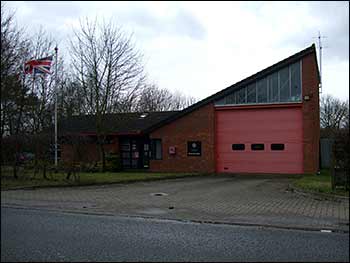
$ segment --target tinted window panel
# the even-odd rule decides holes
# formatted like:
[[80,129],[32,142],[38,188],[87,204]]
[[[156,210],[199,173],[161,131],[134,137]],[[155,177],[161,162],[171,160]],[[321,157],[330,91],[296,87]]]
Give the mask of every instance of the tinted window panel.
[[225,104],[235,104],[235,94],[233,93],[231,94],[226,97]]
[[232,144],[232,150],[235,150],[233,151],[238,150],[245,150],[245,145],[243,144]]
[[256,85],[255,83],[250,85],[247,88],[247,103],[256,103]]
[[269,103],[299,102],[302,100],[301,61],[297,62],[279,70],[278,72],[274,72],[255,82],[220,99],[214,102],[216,106],[244,104],[246,103],[251,104],[260,103],[258,104]]
[[251,146],[251,150],[264,150],[264,144],[252,144]]
[[246,102],[246,88],[242,88],[242,89],[237,91],[236,94],[236,104],[245,104]]
[[122,144],[121,146],[121,150],[124,151],[130,151],[130,144]]
[[129,159],[124,159],[123,158],[122,163],[124,167],[129,167],[131,163],[131,160]]
[[129,158],[130,158],[130,152],[122,152],[122,158],[126,158],[124,159]]
[[155,158],[155,159],[160,160],[158,159],[162,159],[162,145],[161,140],[156,140],[155,151],[156,149]]
[[284,144],[271,144],[271,150],[284,150]]
[[225,105],[225,100],[227,99],[225,97],[215,102],[215,105]]
[[289,69],[288,67],[279,71],[280,81],[280,101],[283,102],[288,102],[290,98],[289,87]]
[[162,158],[162,143],[161,139],[152,139],[151,142],[151,155],[153,159],[157,160],[161,160]]
[[278,73],[275,73],[271,75],[269,79],[269,101],[272,102],[277,102],[279,101],[278,86]]
[[300,101],[301,99],[301,84],[300,63],[298,62],[292,65],[291,66],[291,101]]
[[267,80],[266,78],[257,82],[258,101],[258,103],[262,103],[267,102]]

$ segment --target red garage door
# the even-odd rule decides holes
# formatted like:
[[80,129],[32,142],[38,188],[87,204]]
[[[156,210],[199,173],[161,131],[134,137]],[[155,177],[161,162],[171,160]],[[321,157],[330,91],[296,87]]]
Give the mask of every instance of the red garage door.
[[302,121],[302,115],[301,108],[297,107],[291,108],[275,108],[216,110],[216,136],[217,172],[244,173],[303,173],[303,167]]

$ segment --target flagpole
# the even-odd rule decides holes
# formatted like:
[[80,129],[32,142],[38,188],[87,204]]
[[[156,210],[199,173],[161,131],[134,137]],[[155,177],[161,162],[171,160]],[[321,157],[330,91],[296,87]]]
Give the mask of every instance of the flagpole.
[[34,94],[35,84],[35,72],[33,68],[33,77],[32,90],[32,94]]
[[57,168],[58,162],[58,155],[57,134],[57,76],[58,56],[58,48],[56,45],[55,50],[56,57],[55,74],[55,118],[54,116],[55,120],[54,120],[55,122],[55,165]]

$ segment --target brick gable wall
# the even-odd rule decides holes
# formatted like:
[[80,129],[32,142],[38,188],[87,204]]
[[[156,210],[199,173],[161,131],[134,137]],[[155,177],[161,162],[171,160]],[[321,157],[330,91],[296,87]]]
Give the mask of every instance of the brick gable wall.
[[[215,153],[214,149],[215,117],[213,104],[211,103],[200,108],[154,131],[150,135],[150,139],[162,139],[162,160],[150,160],[150,170],[155,172],[160,171],[165,172],[201,172],[210,173],[215,172]],[[201,156],[187,156],[187,141],[201,141],[202,151]],[[169,146],[176,146],[176,154],[174,155],[169,154]]]

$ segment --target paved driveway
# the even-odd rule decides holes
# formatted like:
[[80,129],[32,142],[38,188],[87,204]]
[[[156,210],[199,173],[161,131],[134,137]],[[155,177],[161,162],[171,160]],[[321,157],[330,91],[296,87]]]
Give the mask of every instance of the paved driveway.
[[[329,201],[288,191],[288,186],[290,179],[277,177],[269,178],[265,177],[225,176],[199,177],[127,184],[84,187],[51,188],[31,190],[1,191],[1,204],[7,206],[36,207],[72,211],[152,217],[175,219],[265,225],[304,228],[323,228],[349,231],[349,201]],[[153,195],[158,193],[165,193],[163,196]]]

